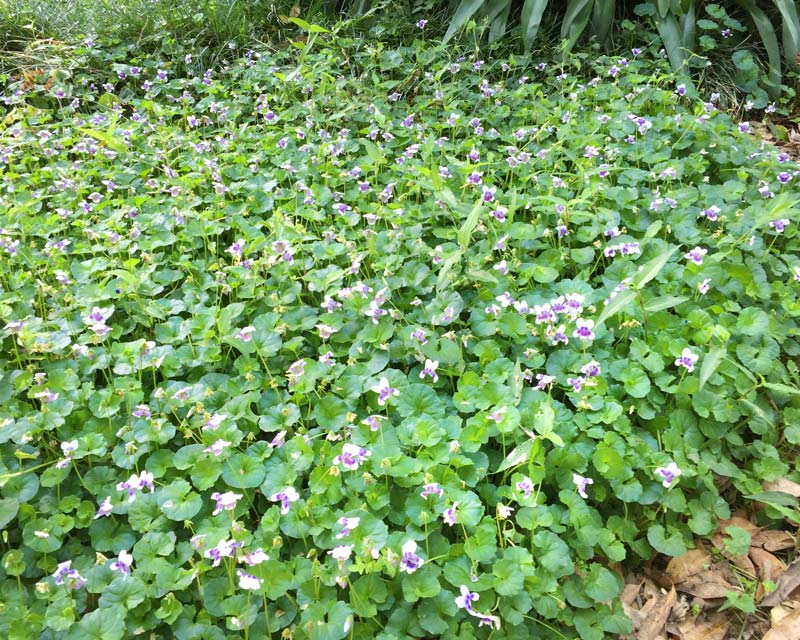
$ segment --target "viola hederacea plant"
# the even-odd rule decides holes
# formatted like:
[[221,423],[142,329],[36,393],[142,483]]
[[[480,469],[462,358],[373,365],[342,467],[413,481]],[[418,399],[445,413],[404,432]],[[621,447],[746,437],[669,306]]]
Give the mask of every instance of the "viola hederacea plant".
[[735,120],[643,46],[630,57],[495,60],[423,39],[431,29],[419,18],[416,43],[399,48],[317,32],[301,49],[251,51],[231,65],[198,70],[197,52],[148,53],[126,46],[43,44],[69,56],[28,83],[8,78],[0,123],[0,480],[2,638],[126,638],[507,638],[616,637],[631,630],[619,600],[623,574],[660,554],[678,557],[759,494],[761,526],[779,525],[791,510],[762,491],[762,482],[797,475],[788,453],[800,442],[798,385],[800,260],[796,161],[754,137],[757,112]]

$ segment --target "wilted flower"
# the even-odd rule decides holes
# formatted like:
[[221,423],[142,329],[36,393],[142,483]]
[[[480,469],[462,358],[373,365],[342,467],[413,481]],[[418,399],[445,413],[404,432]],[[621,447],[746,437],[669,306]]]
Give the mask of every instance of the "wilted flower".
[[509,506],[499,503],[497,506],[497,515],[499,519],[505,519],[509,518],[512,514],[515,509]]
[[593,479],[588,477],[584,477],[576,473],[573,473],[573,483],[577,486],[578,494],[584,499],[588,498],[586,491],[586,487],[594,483]]

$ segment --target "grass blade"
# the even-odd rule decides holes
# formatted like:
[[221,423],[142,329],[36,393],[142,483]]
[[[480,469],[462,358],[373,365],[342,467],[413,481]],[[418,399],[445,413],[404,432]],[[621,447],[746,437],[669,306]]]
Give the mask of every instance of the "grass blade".
[[526,55],[530,50],[534,42],[540,26],[543,13],[548,4],[548,0],[525,0],[521,14],[521,24],[523,28],[523,38]]
[[713,347],[705,356],[700,370],[699,379],[699,389],[701,390],[719,366],[726,354],[726,349],[722,347]]

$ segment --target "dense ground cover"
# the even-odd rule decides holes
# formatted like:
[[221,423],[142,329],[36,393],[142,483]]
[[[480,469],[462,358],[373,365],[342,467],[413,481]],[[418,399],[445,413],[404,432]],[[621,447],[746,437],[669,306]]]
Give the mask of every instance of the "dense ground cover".
[[[136,50],[74,47],[56,71],[17,78],[7,88],[0,140],[2,379],[0,383],[0,522],[3,532],[0,635],[11,638],[235,637],[354,638],[604,638],[630,629],[619,602],[621,571],[661,554],[680,556],[738,507],[760,500],[759,523],[771,527],[798,516],[788,495],[762,491],[762,482],[796,476],[794,448],[800,441],[797,319],[800,278],[797,233],[797,164],[750,138],[748,122],[734,122],[708,98],[674,83],[663,59],[636,50],[625,59],[575,57],[566,66],[513,60],[488,62],[420,42],[398,50],[360,41],[327,43],[313,34],[300,49],[250,54],[228,69],[197,69],[191,60],[138,58]],[[733,544],[747,533],[730,527]]]

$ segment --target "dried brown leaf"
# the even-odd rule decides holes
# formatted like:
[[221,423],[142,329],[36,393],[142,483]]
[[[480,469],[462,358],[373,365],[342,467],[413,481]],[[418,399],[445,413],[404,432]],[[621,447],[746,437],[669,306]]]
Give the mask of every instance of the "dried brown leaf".
[[653,599],[648,602],[654,602],[658,601],[640,627],[637,636],[637,640],[654,640],[661,635],[671,611],[677,600],[677,596],[674,586],[666,595]]
[[800,604],[797,600],[790,600],[770,609],[770,619],[772,626],[777,625],[780,620],[789,615],[796,609],[797,609]]
[[677,586],[677,590],[705,599],[725,598],[728,592],[733,591],[740,591],[740,588],[729,583],[717,569],[713,569],[691,576]]
[[795,547],[795,542],[791,535],[784,531],[766,529],[757,533],[752,539],[751,544],[757,547],[762,547],[768,551],[778,551]]
[[756,547],[751,547],[750,552],[750,558],[757,567],[758,571],[758,576],[761,581],[771,581],[776,583],[779,578],[787,568],[784,562],[766,550]]
[[800,637],[800,609],[796,609],[782,618],[764,635],[762,640],[798,640]]
[[765,491],[776,491],[786,493],[795,497],[800,497],[800,485],[792,481],[785,478],[781,478],[773,482],[764,482],[762,485]]
[[[773,607],[783,602],[800,584],[800,558],[793,561],[786,569],[779,578],[775,591],[766,596],[762,602],[762,606],[766,606]],[[800,637],[800,633],[795,639]]]
[[681,635],[681,640],[725,640],[729,625],[727,619],[723,616],[716,616],[706,621],[701,622],[696,619],[686,619],[678,624],[678,629]]
[[673,583],[678,584],[684,581],[691,576],[695,575],[707,569],[711,563],[711,558],[709,553],[703,549],[692,549],[682,556],[673,558],[669,562],[665,571],[666,575],[670,578]]

